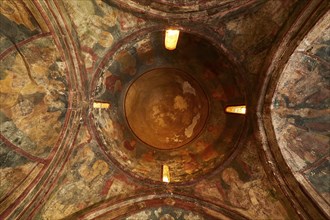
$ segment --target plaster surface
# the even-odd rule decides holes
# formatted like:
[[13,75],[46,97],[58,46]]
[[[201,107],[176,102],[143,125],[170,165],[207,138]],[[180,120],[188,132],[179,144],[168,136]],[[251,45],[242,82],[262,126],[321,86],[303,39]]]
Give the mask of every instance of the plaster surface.
[[[326,150],[328,138],[328,48],[327,31],[321,32],[330,22],[325,22],[310,33],[317,38],[306,38],[298,30],[310,31],[311,21],[317,20],[329,8],[326,0],[301,1],[295,0],[192,1],[170,0],[143,1],[109,0],[2,0],[0,7],[0,219],[128,219],[144,217],[155,219],[164,218],[185,219],[328,219],[319,206],[328,207],[328,158]],[[134,80],[150,70],[164,67],[178,69],[192,76],[204,91],[208,99],[208,118],[201,132],[193,130],[191,137],[196,137],[181,147],[169,150],[163,150],[148,146],[131,131],[126,120],[123,106],[125,93]],[[257,138],[256,119],[255,105],[268,68],[272,66],[285,67],[276,57],[287,58],[277,54],[284,48],[294,49],[298,45],[300,51],[294,52],[279,84],[271,109],[275,128],[279,139],[273,142],[280,145],[279,155],[286,158],[285,164],[264,158],[265,142]],[[181,33],[177,49],[171,52],[165,50],[163,44],[164,30],[170,26],[179,28]],[[180,97],[170,105],[185,110],[184,94],[193,97],[191,87],[178,84]],[[223,115],[226,105],[240,105],[247,104],[247,116]],[[161,168],[164,163],[169,165],[173,179],[171,184],[161,183]],[[281,181],[279,173],[271,169],[277,165],[284,174],[297,174],[289,181]],[[110,103],[110,109],[93,109],[93,101]],[[298,184],[290,192],[286,186],[293,183]],[[301,189],[309,191],[309,195],[296,193]],[[289,43],[277,48],[281,41]],[[299,207],[297,200],[306,202]]]
[[176,69],[166,68],[162,69],[155,69],[148,72],[144,73],[131,84],[127,91],[124,102],[125,115],[129,125],[135,134],[139,138],[144,142],[154,147],[167,150],[177,148],[183,146],[193,140],[203,129],[207,119],[208,113],[208,99],[200,85],[188,74]]

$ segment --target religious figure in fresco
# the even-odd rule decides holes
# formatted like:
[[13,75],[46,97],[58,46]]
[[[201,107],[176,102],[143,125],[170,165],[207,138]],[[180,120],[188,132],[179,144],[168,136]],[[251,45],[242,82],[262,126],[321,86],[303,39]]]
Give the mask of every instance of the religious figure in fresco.
[[286,213],[283,207],[277,199],[275,198],[272,199],[271,189],[266,189],[261,179],[251,181],[247,182],[243,182],[240,178],[238,172],[233,168],[226,168],[222,173],[221,177],[225,184],[229,185],[229,189],[225,190],[225,199],[232,205],[242,209],[246,210],[246,214],[254,218],[259,219],[268,219],[272,216],[276,216],[280,219],[285,219],[288,217],[283,213]]

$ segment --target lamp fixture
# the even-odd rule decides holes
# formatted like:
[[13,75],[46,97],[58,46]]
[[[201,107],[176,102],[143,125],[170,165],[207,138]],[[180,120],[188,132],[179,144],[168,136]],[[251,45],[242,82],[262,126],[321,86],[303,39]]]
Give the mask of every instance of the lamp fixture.
[[165,48],[169,50],[173,50],[176,49],[177,44],[180,32],[179,30],[175,29],[167,29],[165,33]]
[[227,106],[225,110],[225,112],[229,113],[238,114],[246,114],[246,106],[244,105],[240,106]]
[[163,174],[162,177],[162,181],[168,183],[170,182],[170,173],[168,165],[163,165],[163,171],[162,169]]
[[93,104],[93,108],[104,109],[106,109],[110,107],[110,104],[109,103],[99,102],[94,102]]

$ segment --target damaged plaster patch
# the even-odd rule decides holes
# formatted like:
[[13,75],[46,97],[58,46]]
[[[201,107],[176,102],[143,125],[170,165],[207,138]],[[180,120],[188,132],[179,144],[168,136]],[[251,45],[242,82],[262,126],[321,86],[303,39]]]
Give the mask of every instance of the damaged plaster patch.
[[192,123],[185,129],[185,134],[187,138],[188,136],[188,138],[192,136],[194,127],[195,127],[197,123],[200,118],[200,113],[198,113],[198,114],[194,116]]
[[185,81],[184,81],[182,85],[183,93],[184,94],[189,93],[194,95],[195,96],[196,96],[196,92],[194,88],[193,88],[189,82]]
[[180,139],[180,135],[173,135],[175,136],[171,138],[167,137],[166,138],[166,142],[169,143],[170,141],[173,142],[180,143],[184,141]]

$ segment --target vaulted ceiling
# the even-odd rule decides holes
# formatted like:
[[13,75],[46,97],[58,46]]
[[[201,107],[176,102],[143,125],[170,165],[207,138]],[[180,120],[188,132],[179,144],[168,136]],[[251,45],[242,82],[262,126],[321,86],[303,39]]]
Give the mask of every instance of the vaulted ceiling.
[[[284,219],[330,219],[330,154],[329,150],[330,136],[330,21],[329,2],[325,0],[202,0],[2,0],[0,4],[0,138],[0,219]],[[166,28],[175,28],[181,31],[177,48],[171,52],[163,47]],[[242,115],[226,113],[225,107],[245,104],[247,111]],[[162,182],[163,164],[169,167],[171,182]]]

